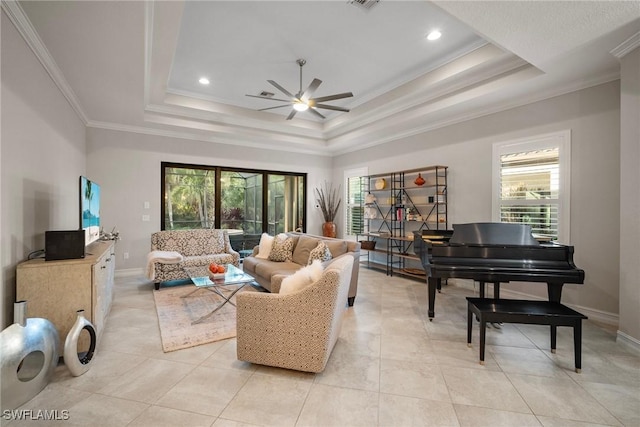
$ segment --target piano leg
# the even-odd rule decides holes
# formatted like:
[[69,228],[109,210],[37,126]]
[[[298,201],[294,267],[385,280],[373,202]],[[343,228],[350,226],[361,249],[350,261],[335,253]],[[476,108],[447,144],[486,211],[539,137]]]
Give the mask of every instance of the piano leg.
[[485,298],[485,283],[484,281],[480,281],[479,284],[479,297],[481,298]]
[[494,282],[494,299],[499,299],[500,297],[500,282]]
[[557,283],[549,282],[547,283],[548,291],[548,295],[549,301],[553,302],[557,302],[560,303],[563,285],[563,283]]
[[428,277],[428,312],[429,320],[432,321],[434,316],[434,309],[436,294],[436,288],[440,288],[440,278]]

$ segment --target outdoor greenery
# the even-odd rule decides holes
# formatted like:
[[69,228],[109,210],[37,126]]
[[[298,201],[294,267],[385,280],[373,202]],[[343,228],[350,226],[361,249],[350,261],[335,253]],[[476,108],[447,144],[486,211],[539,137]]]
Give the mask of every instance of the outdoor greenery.
[[167,230],[176,229],[212,228],[214,224],[215,214],[215,171],[203,169],[169,168],[165,172],[165,226]]
[[[301,226],[303,222],[304,177],[296,175],[267,174],[268,186],[266,193],[263,188],[264,173],[220,170],[216,177],[216,168],[196,167],[164,167],[164,226],[166,230],[177,229],[213,228],[217,225],[223,229],[242,230],[243,234],[260,234],[263,230],[263,219],[268,220],[267,227],[269,232],[274,234]],[[265,219],[263,213],[263,197],[268,197],[267,201],[268,211]],[[219,197],[220,211],[216,222],[216,196]],[[220,194],[216,195],[216,179],[220,180]]]

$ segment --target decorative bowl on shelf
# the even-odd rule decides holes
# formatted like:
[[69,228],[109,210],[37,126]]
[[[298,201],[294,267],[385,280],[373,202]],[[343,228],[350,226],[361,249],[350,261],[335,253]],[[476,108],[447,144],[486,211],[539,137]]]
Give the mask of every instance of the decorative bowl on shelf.
[[361,249],[367,250],[371,250],[375,249],[376,240],[372,240],[370,241],[361,241]]

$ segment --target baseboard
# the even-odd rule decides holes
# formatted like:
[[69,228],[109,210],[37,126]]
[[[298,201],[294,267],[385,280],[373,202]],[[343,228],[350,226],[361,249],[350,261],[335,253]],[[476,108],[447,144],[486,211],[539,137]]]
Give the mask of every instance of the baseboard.
[[640,355],[640,340],[634,338],[618,330],[617,335],[616,343],[618,343],[623,345],[636,353]]
[[138,276],[145,277],[145,274],[144,269],[140,268],[134,268],[130,269],[120,269],[115,271],[115,276],[116,278],[123,277],[129,277]]
[[[564,304],[585,315],[594,322],[612,326],[617,328],[619,324],[619,318],[618,314],[597,310],[587,307],[570,304]],[[545,298],[517,291],[510,290],[502,286],[500,289],[500,295],[508,298],[517,299],[540,300],[545,300]],[[463,279],[454,279],[455,286],[461,287],[470,290],[477,291],[476,281]],[[492,295],[493,284],[488,284],[487,291],[486,291],[488,295]]]

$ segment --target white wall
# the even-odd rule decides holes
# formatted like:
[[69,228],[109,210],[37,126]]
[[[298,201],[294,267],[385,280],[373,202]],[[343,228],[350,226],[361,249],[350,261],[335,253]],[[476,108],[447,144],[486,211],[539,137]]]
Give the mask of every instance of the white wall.
[[79,176],[85,172],[85,127],[33,54],[3,11],[1,27],[2,70],[1,151],[1,231],[2,278],[0,316],[4,327],[11,323],[15,298],[15,266],[26,258],[30,252],[44,248],[44,231],[78,229],[79,223]]
[[[569,129],[572,133],[571,220],[571,244],[575,246],[575,263],[586,271],[585,285],[568,284],[564,286],[562,302],[579,307],[586,307],[605,321],[615,322],[618,314],[619,244],[619,173],[620,169],[619,82],[613,82],[584,90],[461,123],[369,149],[343,155],[334,159],[333,179],[341,179],[344,170],[367,165],[371,174],[438,164],[449,166],[448,195],[450,224],[468,222],[491,221],[491,155],[493,142]],[[511,284],[502,287],[546,298],[546,286],[535,284]]]
[[624,340],[635,339],[636,344],[640,342],[640,162],[640,48],[636,48],[621,59],[621,163],[620,186],[622,196],[620,203],[621,208],[620,265],[620,315],[619,334]]
[[[117,245],[117,269],[143,269],[150,246],[150,234],[161,229],[160,211],[161,207],[161,161],[217,166],[227,166],[268,170],[307,173],[307,203],[308,207],[307,232],[317,234],[321,232],[321,214],[313,209],[313,187],[330,177],[332,158],[279,151],[265,150],[221,144],[92,128],[87,129],[87,166],[89,177],[101,185],[101,225],[109,232],[114,225],[120,231],[121,239]],[[142,222],[142,215],[150,215],[150,222]],[[122,259],[125,252],[129,253],[129,260]],[[150,209],[144,209],[144,202],[149,202]]]

